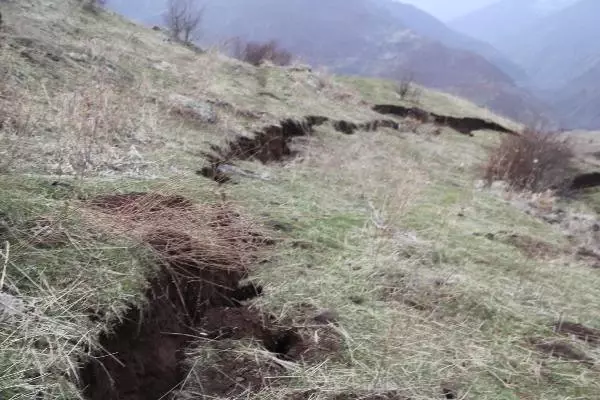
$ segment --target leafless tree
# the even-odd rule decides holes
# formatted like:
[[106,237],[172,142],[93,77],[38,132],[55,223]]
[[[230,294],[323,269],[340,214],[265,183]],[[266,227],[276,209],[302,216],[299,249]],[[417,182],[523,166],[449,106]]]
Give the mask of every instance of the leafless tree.
[[396,92],[402,100],[412,101],[418,104],[421,93],[419,87],[415,84],[414,77],[412,73],[408,73],[403,75],[398,83],[396,88]]
[[201,32],[201,25],[204,13],[204,8],[198,0],[168,0],[167,9],[164,17],[166,25],[170,29],[172,36],[176,39],[189,44],[199,39]]

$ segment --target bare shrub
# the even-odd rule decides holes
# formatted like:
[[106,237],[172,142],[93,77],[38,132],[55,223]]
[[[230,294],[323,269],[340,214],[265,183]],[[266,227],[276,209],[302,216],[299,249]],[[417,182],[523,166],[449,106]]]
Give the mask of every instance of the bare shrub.
[[201,33],[201,28],[204,12],[204,7],[196,0],[169,0],[167,6],[167,10],[164,16],[165,22],[170,31],[173,38],[187,44],[189,44],[200,39]]
[[489,183],[498,180],[504,180],[513,188],[519,190],[529,190],[535,192],[539,192],[551,189],[559,189],[565,183],[571,168],[573,156],[573,150],[570,142],[559,133],[549,132],[529,128],[519,135],[507,135],[503,137],[498,147],[493,149],[485,166],[484,179]]
[[258,66],[267,61],[280,66],[285,66],[290,65],[293,57],[291,53],[284,49],[280,48],[279,44],[274,40],[262,43],[260,42],[244,42],[240,40],[234,40],[233,57],[253,65]]
[[83,4],[83,9],[87,11],[94,12],[98,12],[101,8],[105,7],[108,2],[108,0],[82,0]]
[[407,74],[402,77],[398,83],[396,87],[396,92],[400,97],[403,100],[418,102],[420,98],[421,94],[421,89],[414,84],[414,78],[412,74]]

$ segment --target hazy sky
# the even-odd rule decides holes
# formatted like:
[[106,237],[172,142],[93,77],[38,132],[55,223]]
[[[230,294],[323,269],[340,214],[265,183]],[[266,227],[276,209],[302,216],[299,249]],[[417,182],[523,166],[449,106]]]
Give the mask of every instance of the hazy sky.
[[498,1],[499,0],[399,0],[399,1],[412,4],[426,11],[443,20],[448,20],[460,16],[476,9]]

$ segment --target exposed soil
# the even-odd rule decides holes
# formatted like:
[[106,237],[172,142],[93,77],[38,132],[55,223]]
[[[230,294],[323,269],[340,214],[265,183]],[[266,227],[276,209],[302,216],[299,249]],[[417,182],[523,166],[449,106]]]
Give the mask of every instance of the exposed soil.
[[333,126],[336,131],[349,135],[353,134],[358,130],[369,132],[375,131],[381,128],[388,128],[398,130],[400,125],[396,122],[391,120],[374,120],[369,122],[358,124],[351,122],[343,120],[333,121]]
[[301,119],[285,119],[278,125],[271,125],[255,132],[252,137],[240,136],[222,146],[211,146],[212,153],[203,154],[209,163],[196,173],[220,183],[229,182],[231,178],[227,172],[227,166],[233,166],[233,160],[247,160],[252,159],[260,161],[264,164],[282,161],[293,157],[297,154],[291,149],[291,143],[293,138],[312,135],[315,127],[330,122],[336,131],[346,134],[353,134],[358,130],[370,132],[382,128],[399,129],[399,124],[393,120],[383,119],[375,120],[363,123],[356,123],[343,120],[331,121],[328,117],[312,115]]
[[522,235],[505,231],[501,231],[494,233],[474,233],[474,236],[482,236],[489,240],[497,241],[516,247],[529,258],[540,258],[544,259],[551,258],[555,258],[561,255],[565,251],[551,244],[526,235]]
[[554,329],[556,333],[567,335],[571,335],[591,345],[596,346],[600,346],[600,329],[591,328],[581,324],[565,321],[560,321],[554,324]]
[[127,194],[107,195],[99,196],[92,199],[88,202],[91,206],[107,210],[123,210],[127,208],[129,212],[142,211],[146,213],[153,212],[162,211],[166,209],[189,209],[193,203],[189,200],[181,196],[177,196],[173,195],[169,196],[158,194],[150,194],[142,192],[136,192]]
[[445,399],[457,399],[458,397],[456,390],[450,387],[445,386],[443,387],[442,388],[442,395],[443,395]]
[[432,113],[416,107],[404,107],[399,105],[383,104],[374,106],[373,110],[382,114],[393,115],[403,118],[412,118],[424,123],[434,123],[440,125],[447,126],[461,133],[473,136],[473,131],[484,130],[489,130],[511,134],[517,134],[517,133],[497,123],[491,121],[478,118],[466,117],[462,118]]
[[[330,121],[329,117],[319,116],[308,116],[302,119],[286,119],[281,121],[279,125],[269,125],[260,131],[256,131],[252,137],[240,136],[221,147],[212,146],[211,150],[215,153],[206,155],[208,160],[213,164],[229,163],[233,160],[241,160],[256,159],[265,164],[285,160],[295,154],[290,145],[293,138],[313,135],[314,127],[322,125]],[[359,124],[348,121],[340,120],[331,122],[337,131],[348,134],[352,134],[357,130],[373,131],[382,128],[399,129],[399,124],[392,120],[376,120]]]
[[252,137],[240,136],[220,147],[215,145],[211,146],[212,153],[204,154],[209,163],[196,173],[223,184],[231,179],[223,172],[221,166],[225,164],[231,164],[235,160],[242,160],[255,159],[265,164],[284,160],[291,157],[295,154],[290,145],[293,137],[310,136],[313,132],[313,126],[323,122],[317,117],[310,117],[303,120],[288,119],[281,121],[279,125],[271,125],[264,128],[260,131],[256,131]]
[[593,366],[595,361],[584,352],[578,349],[572,344],[566,341],[554,339],[531,338],[529,341],[536,349],[542,353],[558,358],[569,361],[578,362],[588,366]]
[[360,392],[354,391],[335,393],[322,393],[316,390],[310,390],[289,395],[285,397],[285,400],[308,400],[317,398],[331,400],[411,400],[399,392],[395,390],[376,392],[378,391],[364,391]]
[[237,351],[229,341],[224,340],[205,344],[198,350],[194,349],[194,355],[201,357],[200,361],[190,366],[190,374],[194,377],[194,381],[187,385],[182,392],[181,399],[219,398],[224,399],[244,398],[250,393],[256,392],[268,386],[277,385],[284,373],[284,369],[281,365],[270,359],[257,357]]
[[593,172],[589,173],[584,173],[574,176],[569,185],[569,189],[573,191],[586,189],[588,188],[592,188],[600,186],[600,172]]
[[[276,358],[294,361],[324,360],[331,350],[318,346],[304,330],[275,322],[274,318],[246,306],[244,302],[261,294],[262,287],[243,283],[258,258],[252,254],[267,241],[243,224],[240,215],[223,207],[202,208],[183,197],[141,193],[96,197],[88,203],[95,209],[101,209],[111,218],[127,227],[127,233],[149,246],[156,254],[162,265],[159,271],[149,279],[145,307],[132,306],[127,314],[99,338],[100,347],[82,368],[81,373],[85,396],[92,400],[108,399],[129,400],[167,399],[176,397],[189,371],[185,352],[192,347],[212,346],[216,343],[250,339],[261,345]],[[251,357],[241,361],[238,356],[222,352],[217,364],[204,366],[200,375],[195,370],[194,377],[206,396],[226,396],[251,390],[258,390],[266,384],[265,371],[276,377],[279,368],[276,364],[260,365]],[[220,370],[237,378],[232,381],[216,378]],[[177,214],[191,224],[177,226]]]
[[518,248],[522,252],[529,258],[551,258],[556,257],[561,254],[561,250],[550,244],[525,235],[512,234],[505,237],[502,241],[513,246]]

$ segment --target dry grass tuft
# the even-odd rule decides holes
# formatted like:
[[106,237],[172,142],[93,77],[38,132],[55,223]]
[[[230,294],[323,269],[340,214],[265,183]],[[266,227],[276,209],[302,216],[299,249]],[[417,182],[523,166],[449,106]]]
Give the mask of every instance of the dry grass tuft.
[[256,225],[245,219],[228,204],[212,205],[196,205],[186,198],[171,194],[147,193],[132,193],[128,194],[103,196],[91,200],[92,211],[89,215],[97,224],[119,234],[126,235],[141,243],[147,243],[156,253],[164,265],[179,266],[184,268],[191,267],[245,271],[250,264],[256,260],[257,252],[265,243],[271,242],[259,229]]
[[503,137],[498,147],[492,150],[484,170],[484,178],[490,184],[498,180],[504,180],[513,188],[519,190],[529,190],[535,192],[539,192],[551,189],[558,189],[564,184],[574,155],[570,142],[558,133],[546,132],[534,129],[527,129],[520,135],[507,135]]

